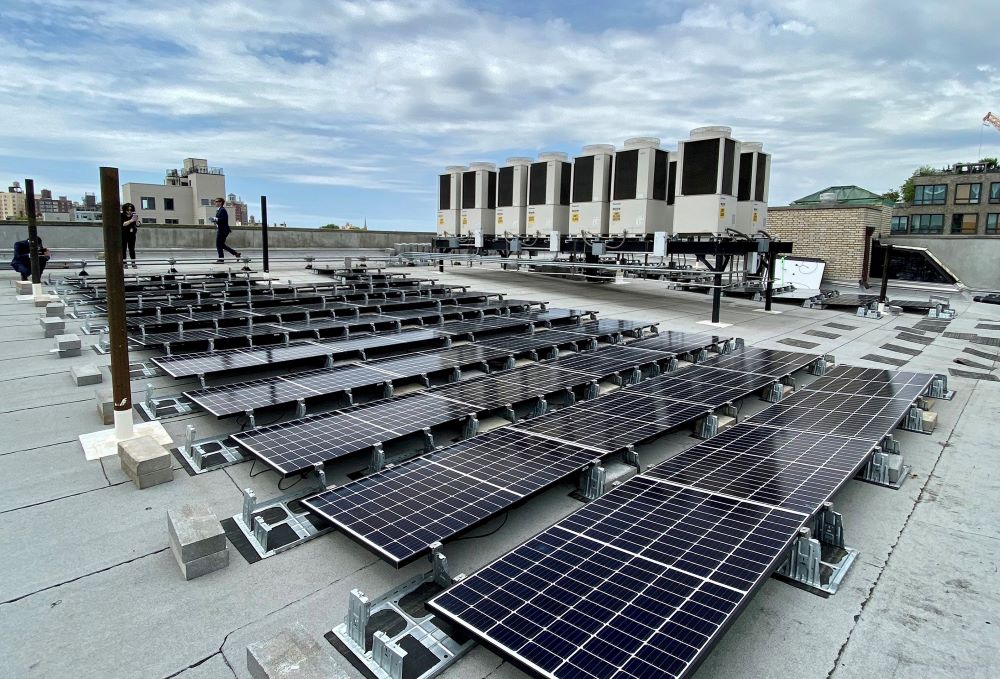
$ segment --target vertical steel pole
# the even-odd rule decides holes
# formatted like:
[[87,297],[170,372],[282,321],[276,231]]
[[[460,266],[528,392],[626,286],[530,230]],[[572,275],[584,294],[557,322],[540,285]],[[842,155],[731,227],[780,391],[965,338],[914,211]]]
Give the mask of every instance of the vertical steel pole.
[[122,249],[122,237],[120,221],[119,173],[117,168],[100,167],[100,175],[106,280],[108,331],[110,348],[116,439],[123,440],[133,437],[132,407],[125,311],[124,279]]
[[28,235],[30,258],[30,271],[33,296],[37,297],[41,296],[41,274],[38,245],[36,207],[34,195],[34,186],[33,179],[25,179],[25,197],[28,222]]
[[890,260],[892,248],[892,244],[884,244],[884,256],[882,270],[882,275],[879,302],[883,304],[887,303],[887,288],[888,284]]
[[767,255],[768,259],[768,278],[765,293],[765,311],[772,311],[773,286],[773,282],[775,274],[776,264],[776,255],[769,242]]
[[269,260],[268,237],[268,227],[267,204],[266,196],[261,196],[262,233],[263,265],[263,271],[267,274],[269,271]]

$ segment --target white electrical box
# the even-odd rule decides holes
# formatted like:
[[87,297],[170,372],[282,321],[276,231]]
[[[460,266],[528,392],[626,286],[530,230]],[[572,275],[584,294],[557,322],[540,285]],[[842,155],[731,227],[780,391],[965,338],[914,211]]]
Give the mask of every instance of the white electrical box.
[[455,236],[460,235],[462,174],[469,169],[464,166],[451,166],[445,169],[445,174],[439,175],[439,207],[437,215],[436,231],[438,236]]
[[569,235],[573,237],[593,237],[607,235],[609,231],[611,175],[615,147],[609,144],[597,144],[584,147],[581,155],[574,159],[572,172]]
[[735,227],[739,231],[750,234],[766,229],[768,196],[769,190],[770,154],[764,153],[762,144],[758,142],[744,142],[741,146]]
[[658,231],[670,231],[672,215],[668,200],[672,194],[670,176],[670,153],[659,148],[661,140],[654,138],[642,137],[625,140],[623,148],[615,152],[612,177],[609,223],[608,235],[622,237],[639,237]]
[[489,234],[494,233],[496,200],[496,166],[492,163],[479,162],[470,164],[469,169],[462,173],[461,212],[460,235],[471,235],[478,231]]
[[524,235],[526,226],[528,176],[532,159],[525,157],[512,157],[507,159],[506,164],[499,169],[497,175],[497,201],[495,225],[495,234],[503,236]]
[[550,241],[549,248],[550,252],[556,253],[560,252],[561,246],[561,234],[557,231],[551,231],[550,234]]
[[677,180],[673,230],[674,234],[686,233],[719,235],[736,226],[736,193],[739,183],[740,143],[731,137],[731,131],[729,127],[713,126],[693,129],[688,139],[679,143],[677,162]]
[[664,257],[667,255],[667,244],[669,236],[667,232],[659,231],[654,233],[653,251],[652,252],[653,256]]
[[539,159],[530,165],[529,171],[526,227],[524,232],[526,236],[545,237],[552,230],[564,235],[568,234],[571,172],[571,165],[567,160],[567,154],[559,152],[547,152],[539,155]]

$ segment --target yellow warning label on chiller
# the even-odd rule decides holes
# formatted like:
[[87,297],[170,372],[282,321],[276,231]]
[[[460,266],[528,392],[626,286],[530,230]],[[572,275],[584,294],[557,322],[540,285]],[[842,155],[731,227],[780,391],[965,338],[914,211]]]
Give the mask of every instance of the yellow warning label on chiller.
[[616,221],[614,222],[620,221],[620,213],[615,211],[612,215],[612,221]]
[[468,218],[463,216],[462,220],[462,224],[465,225],[469,224],[468,223]]
[[533,215],[528,215],[528,222],[530,223],[534,223],[535,219],[535,216]]
[[572,222],[576,223],[579,222],[579,213],[573,213],[572,216]]
[[756,212],[754,212],[752,218],[752,222],[755,223],[758,221],[758,213]]
[[443,217],[439,217],[438,222],[439,225],[444,225],[445,223],[445,221]]
[[497,218],[497,223],[499,224],[503,224],[504,222],[503,217],[502,215],[498,215]]
[[724,219],[726,211],[725,207],[721,207],[719,213],[719,217]]

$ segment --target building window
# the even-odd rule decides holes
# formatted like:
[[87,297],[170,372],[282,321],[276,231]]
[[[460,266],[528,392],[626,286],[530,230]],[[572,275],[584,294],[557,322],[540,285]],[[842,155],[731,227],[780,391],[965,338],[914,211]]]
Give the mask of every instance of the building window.
[[156,203],[154,197],[140,197],[140,209],[145,210],[156,210]]
[[989,203],[1000,203],[1000,182],[994,182],[990,184],[989,199],[988,197]]
[[205,223],[205,219],[199,219],[198,222],[199,225],[204,225]]
[[179,224],[179,220],[177,219],[165,219],[164,222],[166,224]]
[[896,216],[892,217],[891,228],[891,233],[907,233],[909,225],[909,220],[908,216]]
[[142,218],[142,223],[147,224],[154,224],[156,223],[156,219],[154,218]]
[[1000,221],[1000,213],[991,213],[987,215],[985,229],[985,234],[998,234],[998,221]]
[[945,184],[914,186],[914,196],[913,205],[944,205],[946,201],[946,194],[947,188]]
[[174,211],[174,198],[164,198],[164,210],[169,211]]
[[939,234],[943,233],[944,214],[922,214],[920,215],[912,215],[910,221],[910,232],[914,234]]
[[981,183],[971,183],[969,184],[957,184],[955,190],[955,195],[954,204],[978,204],[980,200]]
[[202,198],[201,201],[201,205],[204,206],[209,206],[210,204],[210,199],[206,198]]
[[952,216],[951,234],[968,234],[975,235],[978,230],[978,214],[959,214],[957,213]]

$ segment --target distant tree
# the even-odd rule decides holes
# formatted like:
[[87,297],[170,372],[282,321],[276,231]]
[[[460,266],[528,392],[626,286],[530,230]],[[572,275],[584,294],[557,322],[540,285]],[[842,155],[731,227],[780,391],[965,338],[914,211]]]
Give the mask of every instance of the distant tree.
[[900,199],[900,191],[895,189],[891,189],[881,194],[881,198],[891,201],[895,203]]
[[340,226],[332,223],[321,226],[320,228],[323,229],[336,230],[340,230],[341,228]]
[[985,164],[989,167],[996,167],[998,164],[998,159],[995,157],[984,157],[978,162]]
[[911,176],[901,185],[900,190],[903,200],[907,203],[912,203],[914,196],[914,187],[913,178],[919,176],[926,176],[936,174],[937,170],[931,166],[925,165],[916,169]]

